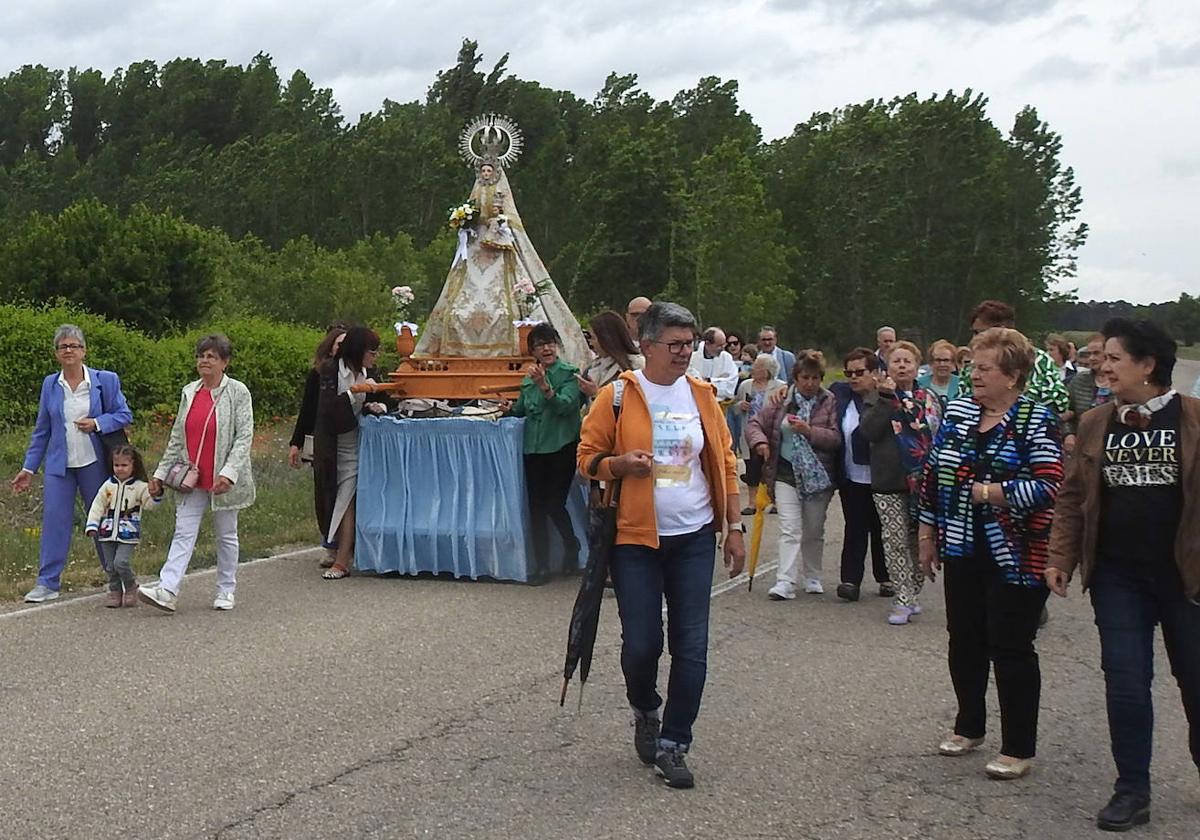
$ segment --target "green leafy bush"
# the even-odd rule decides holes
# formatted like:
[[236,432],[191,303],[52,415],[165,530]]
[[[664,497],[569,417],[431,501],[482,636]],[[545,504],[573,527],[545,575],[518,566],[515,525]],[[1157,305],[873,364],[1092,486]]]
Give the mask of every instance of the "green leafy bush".
[[192,330],[185,335],[151,339],[136,329],[60,304],[34,307],[0,304],[0,356],[6,360],[0,369],[0,428],[28,428],[35,420],[41,383],[46,375],[58,371],[52,345],[54,332],[62,323],[74,323],[83,330],[88,344],[87,363],[92,367],[112,370],[119,374],[127,398],[139,421],[159,414],[172,415],[177,409],[181,387],[195,378],[194,345],[202,335],[218,331],[228,335],[235,348],[229,374],[245,382],[253,395],[258,416],[292,415],[297,411],[301,387],[315,347],[323,334],[316,329],[279,324],[258,318],[230,319]]

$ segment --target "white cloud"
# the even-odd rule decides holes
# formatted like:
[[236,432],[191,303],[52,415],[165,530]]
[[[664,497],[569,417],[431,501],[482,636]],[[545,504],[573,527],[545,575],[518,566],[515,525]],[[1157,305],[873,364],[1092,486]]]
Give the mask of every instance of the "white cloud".
[[785,135],[809,115],[867,99],[973,89],[989,96],[989,115],[1006,132],[1019,108],[1031,103],[1064,139],[1063,159],[1076,170],[1092,235],[1080,256],[1078,288],[1082,298],[1116,296],[1167,299],[1200,285],[1200,256],[1192,246],[1200,118],[1200,6],[1114,0],[879,0],[610,0],[533,0],[515,8],[388,0],[284,2],[280,0],[211,0],[202,4],[163,0],[15,0],[0,31],[1,72],[32,62],[58,68],[94,66],[107,72],[146,57],[163,62],[182,55],[244,63],[259,51],[271,54],[285,79],[297,67],[333,91],[348,118],[379,109],[384,98],[402,101],[422,98],[438,70],[452,65],[463,37],[479,40],[486,70],[507,51],[512,73],[592,99],[609,72],[637,73],[644,89],[665,100],[708,74],[739,81],[742,106],[752,114],[768,139]]

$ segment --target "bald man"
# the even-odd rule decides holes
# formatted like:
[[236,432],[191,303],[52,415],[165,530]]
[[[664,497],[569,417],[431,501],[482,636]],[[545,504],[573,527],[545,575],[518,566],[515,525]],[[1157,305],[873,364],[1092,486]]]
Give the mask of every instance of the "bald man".
[[652,302],[649,298],[639,296],[631,300],[627,306],[625,318],[628,330],[631,338],[636,346],[639,340],[638,325],[638,318],[651,306]]

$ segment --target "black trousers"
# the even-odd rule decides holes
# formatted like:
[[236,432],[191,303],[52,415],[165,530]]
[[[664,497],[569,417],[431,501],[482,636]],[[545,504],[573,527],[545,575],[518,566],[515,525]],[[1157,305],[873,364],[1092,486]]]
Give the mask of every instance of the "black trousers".
[[[578,440],[553,453],[524,455],[527,493],[530,516],[533,559],[532,574],[541,576],[556,571],[575,569],[578,565],[579,544],[566,508],[566,503],[577,470],[576,455]],[[557,531],[563,547],[562,564],[554,562],[554,549],[551,543],[551,528]]]
[[1035,756],[1041,683],[1039,660],[1034,647],[1040,616],[1050,590],[1045,587],[1032,587],[1006,583],[998,566],[988,557],[948,560],[943,566],[949,649],[949,670],[959,706],[954,733],[967,738],[982,738],[986,731],[986,695],[990,671],[994,668],[1001,718],[1002,754],[1016,758],[1030,758]]
[[838,493],[845,523],[840,578],[841,582],[861,585],[865,571],[865,561],[868,544],[871,548],[873,577],[878,584],[890,581],[884,557],[880,520],[872,496],[870,484],[860,484],[846,481],[839,485]]

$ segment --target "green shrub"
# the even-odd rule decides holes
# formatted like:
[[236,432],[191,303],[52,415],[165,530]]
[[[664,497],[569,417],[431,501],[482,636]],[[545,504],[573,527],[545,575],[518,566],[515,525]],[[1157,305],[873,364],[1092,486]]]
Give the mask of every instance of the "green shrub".
[[74,323],[83,330],[88,344],[87,365],[115,371],[138,421],[147,421],[157,414],[172,415],[177,409],[181,387],[196,378],[194,363],[195,342],[204,334],[223,331],[234,344],[234,357],[228,373],[245,382],[252,392],[258,417],[293,415],[298,409],[300,393],[313,351],[323,334],[319,330],[275,323],[257,318],[231,319],[196,329],[184,335],[152,339],[137,330],[61,304],[32,307],[0,303],[0,355],[4,360],[0,373],[0,428],[29,428],[35,420],[41,381],[58,368],[51,342],[56,328],[64,323]]

